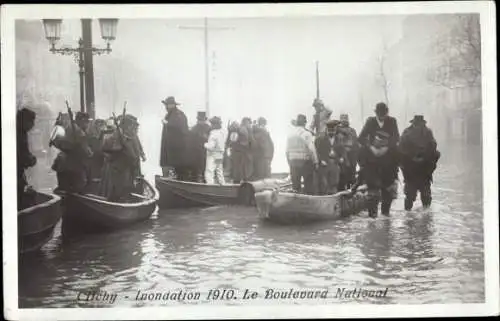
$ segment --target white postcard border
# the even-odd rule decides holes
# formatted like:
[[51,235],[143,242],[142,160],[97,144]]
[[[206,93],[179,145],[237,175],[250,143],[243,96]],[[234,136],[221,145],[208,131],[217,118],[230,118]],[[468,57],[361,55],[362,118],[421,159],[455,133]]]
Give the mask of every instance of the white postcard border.
[[[8,319],[27,319],[46,320],[63,319],[69,320],[82,319],[149,319],[282,318],[384,317],[474,316],[499,314],[499,283],[498,204],[497,109],[496,47],[496,22],[495,3],[487,1],[375,3],[256,4],[164,5],[7,5],[1,7],[1,33],[2,93],[1,97],[2,135],[3,245],[4,291],[4,317]],[[15,144],[15,92],[15,51],[14,20],[19,19],[40,19],[44,17],[69,19],[87,17],[91,18],[108,17],[111,11],[115,18],[190,18],[207,16],[216,18],[257,17],[283,17],[313,15],[386,15],[425,13],[431,14],[442,13],[477,12],[481,14],[483,122],[483,160],[485,292],[485,304],[399,305],[339,304],[324,306],[240,306],[236,307],[210,306],[197,306],[150,308],[116,308],[82,309],[78,308],[62,309],[51,308],[43,309],[18,309],[17,223],[16,216],[16,183]]]

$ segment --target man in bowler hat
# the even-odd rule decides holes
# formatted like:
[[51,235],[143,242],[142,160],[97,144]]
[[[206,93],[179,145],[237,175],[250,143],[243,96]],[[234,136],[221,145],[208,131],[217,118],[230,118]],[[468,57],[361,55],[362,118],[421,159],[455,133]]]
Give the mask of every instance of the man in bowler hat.
[[389,147],[394,149],[398,143],[399,139],[399,132],[397,123],[396,119],[388,115],[389,110],[386,104],[382,102],[376,104],[375,112],[376,116],[374,117],[369,117],[366,121],[359,135],[358,140],[360,144],[367,146],[371,144],[375,136],[375,132],[382,131],[388,133]]
[[163,172],[163,176],[168,176],[172,169],[174,170],[176,179],[181,180],[187,180],[189,175],[189,167],[187,164],[187,147],[189,131],[187,120],[187,118],[184,113],[178,108],[178,104],[173,96],[171,96],[162,101],[162,103],[166,109],[166,115],[162,121],[163,125],[161,144],[160,163]]
[[410,121],[411,125],[403,131],[399,145],[400,161],[405,183],[404,187],[405,197],[405,210],[411,210],[416,199],[418,191],[420,193],[421,200],[424,208],[430,206],[432,200],[431,191],[432,176],[440,157],[440,153],[437,149],[437,144],[431,129],[426,126],[426,121],[422,115],[415,115],[413,119]]

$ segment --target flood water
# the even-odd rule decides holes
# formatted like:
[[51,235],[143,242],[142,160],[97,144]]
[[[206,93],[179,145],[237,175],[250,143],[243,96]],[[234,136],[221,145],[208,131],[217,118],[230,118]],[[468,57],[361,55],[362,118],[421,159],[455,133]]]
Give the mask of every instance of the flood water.
[[[54,239],[42,249],[41,253],[23,258],[19,267],[19,303],[21,308],[50,307],[122,307],[157,306],[204,303],[206,293],[211,289],[236,289],[239,296],[246,288],[262,294],[258,300],[215,301],[210,304],[319,304],[356,303],[401,304],[484,302],[484,272],[481,150],[477,147],[459,147],[448,151],[442,150],[443,154],[434,178],[432,208],[424,211],[418,202],[412,212],[403,211],[402,185],[389,219],[380,216],[375,220],[368,218],[366,212],[344,220],[303,225],[276,225],[260,222],[254,208],[229,207],[160,211],[147,221],[112,233],[62,237],[60,225],[56,228]],[[329,289],[329,298],[325,300],[263,300],[263,294],[269,288],[285,290]],[[201,299],[196,301],[136,301],[137,291],[169,292],[177,289],[202,292]],[[333,296],[338,288],[389,288],[385,298],[338,299]],[[77,300],[78,292],[97,290],[119,294],[114,304],[100,301]]]

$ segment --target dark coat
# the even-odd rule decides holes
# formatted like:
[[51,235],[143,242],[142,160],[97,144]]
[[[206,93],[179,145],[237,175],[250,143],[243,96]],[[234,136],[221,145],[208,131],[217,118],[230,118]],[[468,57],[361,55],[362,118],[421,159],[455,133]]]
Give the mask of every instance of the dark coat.
[[272,160],[274,155],[274,144],[271,138],[270,134],[265,128],[255,127],[253,131],[254,145],[253,143],[252,149],[255,157],[262,158],[269,160]]
[[397,151],[393,149],[389,149],[385,155],[377,157],[373,154],[368,146],[363,146],[360,150],[358,162],[360,167],[360,181],[367,184],[369,188],[386,188],[393,184],[398,176],[398,162]]
[[206,156],[206,151],[204,145],[207,142],[211,127],[206,123],[198,123],[192,127],[189,134],[188,155],[189,164],[193,169],[197,170],[201,173],[205,170]]
[[241,126],[238,130],[238,138],[236,142],[230,142],[231,150],[231,159],[232,177],[235,182],[246,181],[251,180],[253,173],[253,164],[252,147],[252,143],[254,143],[253,135],[253,131],[247,127]]
[[329,135],[323,134],[315,139],[315,145],[319,162],[323,161],[327,162],[333,159],[330,157],[330,152],[333,148],[334,155],[333,158],[334,161],[339,162],[340,158],[344,158],[344,161],[348,161],[346,158],[346,153],[345,149],[342,145],[341,139],[340,139],[339,135],[336,135],[335,140],[333,145],[331,145]]
[[437,162],[440,156],[439,152],[437,150],[437,144],[432,132],[427,126],[414,126],[412,125],[404,130],[398,147],[400,162],[405,181],[414,182],[421,182],[432,181],[432,175],[436,167]]
[[61,151],[56,158],[52,167],[56,172],[75,171],[87,171],[87,167],[89,166],[89,161],[93,154],[89,143],[89,139],[85,132],[75,125],[74,130],[73,127],[66,128],[66,132],[64,137],[58,137],[53,141],[53,145]]
[[174,167],[182,167],[186,166],[187,158],[187,146],[189,131],[186,115],[179,109],[175,108],[165,116],[165,120],[169,123],[163,125],[161,145],[160,164],[161,167],[171,166]]
[[396,147],[400,137],[396,119],[390,116],[387,116],[384,122],[384,124],[381,129],[378,123],[376,117],[370,117],[368,118],[359,135],[358,140],[360,144],[365,145],[371,144],[375,135],[376,131],[383,131],[390,135],[389,141],[390,147]]
[[103,171],[103,175],[100,186],[99,194],[112,201],[116,201],[125,196],[133,190],[137,163],[140,155],[135,145],[134,138],[123,137],[123,144],[117,131],[106,138],[103,143],[102,150],[105,154],[105,159]]

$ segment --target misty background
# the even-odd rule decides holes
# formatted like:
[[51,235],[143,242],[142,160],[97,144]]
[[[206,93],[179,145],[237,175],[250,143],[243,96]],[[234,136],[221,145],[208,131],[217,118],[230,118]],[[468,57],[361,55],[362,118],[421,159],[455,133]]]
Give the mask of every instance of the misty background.
[[[248,116],[252,118],[265,117],[275,145],[275,157],[272,164],[274,172],[288,171],[285,155],[285,143],[291,120],[299,113],[305,113],[311,122],[314,110],[311,105],[316,93],[315,62],[319,60],[320,96],[336,119],[342,113],[349,113],[352,127],[359,133],[366,117],[373,115],[374,105],[381,100],[387,102],[392,116],[396,117],[401,131],[409,125],[409,120],[416,114],[424,114],[438,141],[438,146],[453,142],[464,144],[481,144],[481,48],[479,14],[444,14],[439,15],[386,16],[335,16],[327,17],[208,19],[209,27],[226,27],[231,29],[209,30],[210,102],[210,116],[221,116],[224,123]],[[120,113],[126,100],[128,112],[138,117],[141,125],[139,133],[148,159],[144,167],[147,173],[160,173],[159,156],[162,124],[165,110],[161,100],[174,95],[192,125],[196,124],[196,112],[205,110],[204,30],[185,30],[178,26],[203,26],[203,18],[194,19],[119,19],[116,39],[111,46],[113,51],[108,55],[94,56],[95,96],[97,118],[108,118],[112,112]],[[30,135],[32,149],[41,156],[46,155],[48,165],[56,154],[48,148],[48,136],[58,112],[66,112],[64,101],[68,100],[74,110],[79,110],[79,86],[78,67],[72,56],[51,55],[41,20],[17,20],[16,25],[16,80],[17,108],[28,107],[34,109],[38,116],[37,125]],[[81,20],[63,20],[59,46],[76,47],[81,33]],[[93,20],[93,46],[103,47],[98,22]]]

